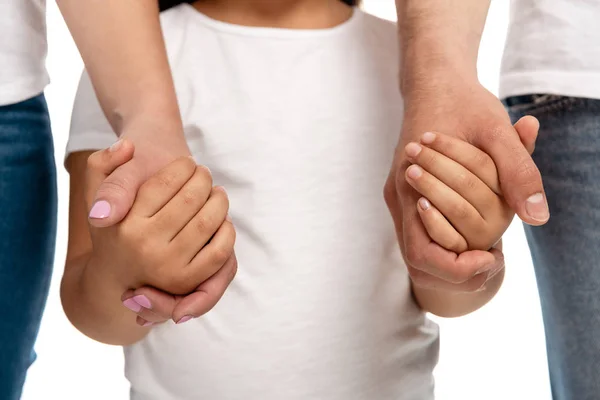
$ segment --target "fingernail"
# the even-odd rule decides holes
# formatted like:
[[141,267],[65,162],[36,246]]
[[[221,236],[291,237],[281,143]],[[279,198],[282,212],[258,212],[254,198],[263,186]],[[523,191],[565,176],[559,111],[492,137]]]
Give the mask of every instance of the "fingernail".
[[418,156],[422,149],[422,148],[419,144],[415,143],[409,143],[405,148],[406,153],[409,157],[414,158]]
[[192,319],[192,317],[188,315],[187,315],[183,317],[178,321],[177,320],[177,324],[182,324]]
[[418,179],[422,174],[422,170],[419,166],[413,165],[412,165],[408,168],[407,172],[407,176],[412,179]]
[[142,325],[144,327],[148,327],[154,325],[154,323],[149,321],[145,321],[147,322]]
[[136,313],[139,313],[143,307],[132,298],[128,298],[130,299],[127,299],[122,302],[125,307],[132,311]]
[[226,215],[225,220],[231,223],[232,223],[232,220],[230,216],[229,215],[228,213],[227,216]]
[[96,219],[103,219],[108,218],[110,214],[111,208],[110,204],[107,201],[101,200],[95,203],[92,208],[89,214],[89,218]]
[[549,219],[549,212],[547,203],[545,197],[542,193],[536,193],[528,198],[526,204],[526,210],[528,215],[533,219],[537,221],[544,222]]
[[427,132],[423,134],[421,138],[421,142],[424,144],[430,144],[435,140],[436,136],[434,133],[430,132]]
[[131,298],[142,307],[148,309],[152,309],[152,305],[150,301],[146,296],[142,295],[138,295]]
[[422,199],[419,199],[418,203],[422,210],[427,211],[431,206],[430,202],[426,199],[424,198],[420,198]]
[[109,147],[109,152],[114,152],[118,151],[122,144],[122,139],[120,139]]

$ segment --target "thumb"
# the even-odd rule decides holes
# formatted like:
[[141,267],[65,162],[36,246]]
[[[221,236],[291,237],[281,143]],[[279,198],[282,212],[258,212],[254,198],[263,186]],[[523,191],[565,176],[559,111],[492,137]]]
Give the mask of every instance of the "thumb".
[[[134,153],[134,144],[126,139],[121,139],[110,147],[92,154],[88,159],[86,179],[86,199],[91,206],[89,212],[89,221],[92,226],[101,227],[110,226],[120,221],[125,215],[133,202],[134,192],[128,208],[123,207],[121,198],[126,198],[129,194],[127,189],[130,184],[131,179],[125,177],[120,171],[122,167],[132,160]],[[124,209],[119,218],[119,209]]]
[[524,116],[515,123],[514,127],[518,134],[523,144],[529,153],[529,154],[533,154],[535,149],[535,145],[538,135],[540,126],[539,122],[535,117],[531,116]]

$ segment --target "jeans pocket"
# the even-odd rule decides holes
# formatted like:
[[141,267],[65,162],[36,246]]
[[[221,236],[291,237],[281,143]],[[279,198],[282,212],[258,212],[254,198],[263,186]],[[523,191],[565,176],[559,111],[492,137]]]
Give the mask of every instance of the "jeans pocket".
[[510,114],[517,115],[525,115],[530,114],[534,116],[554,111],[571,106],[581,100],[581,98],[549,94],[534,94],[530,95],[526,95],[509,97],[503,101]]

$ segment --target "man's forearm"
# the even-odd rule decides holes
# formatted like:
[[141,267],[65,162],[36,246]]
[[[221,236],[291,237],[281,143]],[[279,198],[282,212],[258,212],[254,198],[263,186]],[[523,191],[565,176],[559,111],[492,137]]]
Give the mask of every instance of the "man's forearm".
[[140,340],[148,333],[150,328],[140,327],[136,322],[136,315],[123,306],[120,300],[121,296],[128,288],[117,283],[117,279],[98,274],[98,269],[89,264],[90,257],[85,255],[73,260],[68,261],[61,284],[61,298],[64,310],[69,320],[77,329],[90,338],[103,343],[123,346],[132,344]]
[[155,136],[182,136],[182,127],[170,69],[160,26],[158,6],[156,0],[56,0],[79,49],[103,109],[114,130],[119,136],[131,126],[139,126],[141,130],[149,130],[144,134]]
[[471,79],[477,77],[476,65],[480,42],[491,0],[396,0],[401,51],[400,70],[400,82],[403,92],[409,92],[414,89],[419,91],[421,85],[432,83],[440,76],[446,75],[456,79],[456,74]]
[[420,307],[425,311],[444,318],[453,318],[463,316],[473,312],[479,309],[488,303],[498,292],[504,280],[505,270],[503,269],[487,282],[483,290],[471,293],[461,293],[425,288],[413,285],[413,293],[416,300]]

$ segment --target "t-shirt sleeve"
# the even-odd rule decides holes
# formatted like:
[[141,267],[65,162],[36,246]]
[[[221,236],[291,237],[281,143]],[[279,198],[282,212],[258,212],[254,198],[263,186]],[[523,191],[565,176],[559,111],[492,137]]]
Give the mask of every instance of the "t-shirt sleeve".
[[118,139],[102,110],[87,72],[84,71],[80,80],[74,103],[71,121],[70,131],[66,149],[65,158],[69,156],[69,154],[80,151],[97,150],[103,149],[108,147]]

